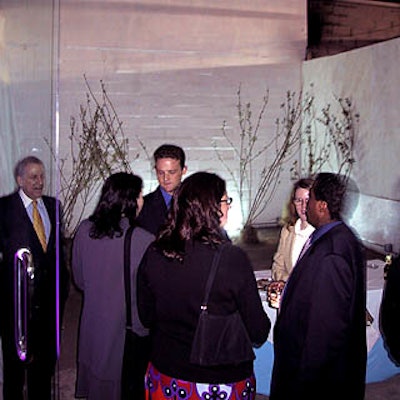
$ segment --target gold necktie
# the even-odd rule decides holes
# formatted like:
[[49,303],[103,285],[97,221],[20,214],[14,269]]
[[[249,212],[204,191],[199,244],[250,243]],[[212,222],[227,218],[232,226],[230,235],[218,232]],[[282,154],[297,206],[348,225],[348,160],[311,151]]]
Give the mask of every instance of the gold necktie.
[[39,212],[37,204],[37,200],[33,200],[32,205],[33,203],[33,225],[40,242],[44,251],[45,252],[46,252],[47,246],[46,237],[43,222]]

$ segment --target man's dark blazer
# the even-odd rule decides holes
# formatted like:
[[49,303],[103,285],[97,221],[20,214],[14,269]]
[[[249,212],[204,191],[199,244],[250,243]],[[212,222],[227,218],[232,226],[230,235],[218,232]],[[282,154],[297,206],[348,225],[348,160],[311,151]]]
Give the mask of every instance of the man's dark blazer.
[[383,293],[380,311],[380,325],[385,347],[393,361],[398,365],[400,365],[400,256],[393,257],[392,263],[388,268],[387,278]]
[[137,223],[142,227],[155,235],[157,234],[160,228],[166,221],[168,213],[168,210],[159,185],[156,190],[144,196],[144,204],[142,209],[137,219]]
[[322,399],[345,399],[360,400],[364,398],[366,363],[366,328],[365,311],[366,301],[365,266],[364,254],[361,244],[353,233],[345,224],[337,225],[316,240],[294,267],[284,290],[281,306],[274,329],[274,360],[270,400],[291,399],[307,400]]
[[[56,220],[56,199],[48,196],[43,196],[42,198],[48,213],[51,225],[51,230],[46,253],[42,248],[26,209],[18,192],[0,198],[0,212],[1,250],[3,254],[3,259],[0,265],[1,319],[3,342],[5,383],[9,372],[13,374],[8,368],[10,360],[13,366],[17,362],[15,347],[13,343],[13,277],[14,255],[19,248],[26,247],[31,250],[35,269],[34,290],[32,301],[31,330],[31,347],[34,362],[40,359],[47,371],[54,370],[56,359],[56,259],[56,227],[60,228],[60,243],[62,243],[61,229]],[[63,311],[68,292],[69,282],[69,274],[64,261],[63,246],[59,245],[60,275],[59,285],[60,289],[60,302],[59,315],[62,316]]]

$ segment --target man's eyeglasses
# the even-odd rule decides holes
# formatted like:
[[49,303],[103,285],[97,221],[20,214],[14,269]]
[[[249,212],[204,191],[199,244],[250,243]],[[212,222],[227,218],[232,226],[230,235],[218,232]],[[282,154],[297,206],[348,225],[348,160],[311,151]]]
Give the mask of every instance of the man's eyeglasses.
[[221,203],[226,203],[227,205],[231,205],[232,201],[233,203],[233,198],[229,197],[228,198],[220,200]]

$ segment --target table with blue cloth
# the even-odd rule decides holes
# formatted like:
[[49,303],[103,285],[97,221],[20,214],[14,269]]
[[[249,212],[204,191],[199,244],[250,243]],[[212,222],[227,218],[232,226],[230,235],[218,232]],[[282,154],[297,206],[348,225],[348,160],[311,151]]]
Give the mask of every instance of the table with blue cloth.
[[[373,319],[372,324],[366,326],[368,354],[367,364],[366,383],[370,383],[382,381],[400,373],[400,367],[396,366],[390,359],[384,346],[382,337],[379,328],[379,313],[384,284],[383,273],[384,262],[381,260],[369,260],[367,263],[367,308]],[[274,358],[273,347],[273,328],[276,318],[277,310],[268,306],[265,291],[260,291],[260,295],[263,301],[263,305],[272,323],[271,331],[267,341],[263,346],[255,350],[256,358],[254,362],[254,367],[257,383],[257,393],[268,396],[270,392],[270,386],[273,362]],[[256,279],[267,279],[272,275],[270,270],[255,271]]]

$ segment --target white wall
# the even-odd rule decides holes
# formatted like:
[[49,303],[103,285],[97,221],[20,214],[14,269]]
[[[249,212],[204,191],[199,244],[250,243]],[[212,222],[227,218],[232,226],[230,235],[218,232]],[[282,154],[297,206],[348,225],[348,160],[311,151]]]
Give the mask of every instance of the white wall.
[[400,247],[400,171],[399,165],[400,145],[400,123],[399,102],[400,70],[398,64],[400,57],[400,38],[333,56],[303,62],[303,87],[308,88],[312,82],[319,104],[333,103],[333,95],[351,98],[360,115],[360,120],[355,149],[355,163],[352,173],[352,178],[357,185],[360,192],[358,206],[350,222],[367,245],[381,252],[385,243],[392,243],[397,252]]
[[[187,154],[188,174],[200,170],[216,171],[227,180],[230,194],[234,199],[230,221],[233,228],[239,226],[239,201],[228,175],[217,158],[211,143],[216,140],[228,163],[237,171],[239,162],[234,156],[232,148],[221,136],[222,121],[227,120],[234,143],[238,143],[239,133],[236,92],[242,83],[243,101],[250,102],[257,113],[266,89],[270,89],[270,100],[260,141],[260,147],[266,138],[275,135],[275,119],[280,115],[280,104],[284,101],[287,90],[299,91],[301,86],[301,63],[305,56],[306,40],[306,1],[282,0],[278,2],[230,0],[161,1],[157,0],[137,1],[79,1],[65,0],[61,3],[60,66],[60,106],[61,156],[68,153],[69,118],[79,114],[79,105],[86,102],[83,74],[87,76],[93,90],[98,94],[100,89],[99,80],[103,80],[129,140],[131,160],[139,152],[139,158],[132,162],[132,168],[144,178],[144,193],[154,189],[156,182],[147,157],[139,146],[136,135],[144,142],[150,154],[161,144],[166,142],[180,144]],[[282,176],[282,183],[273,202],[266,209],[259,222],[276,222],[292,184],[286,170]]]

